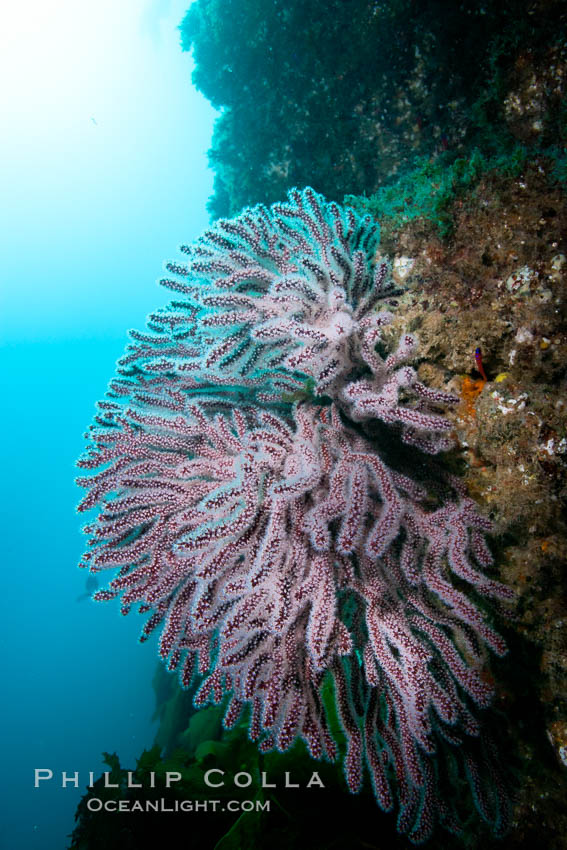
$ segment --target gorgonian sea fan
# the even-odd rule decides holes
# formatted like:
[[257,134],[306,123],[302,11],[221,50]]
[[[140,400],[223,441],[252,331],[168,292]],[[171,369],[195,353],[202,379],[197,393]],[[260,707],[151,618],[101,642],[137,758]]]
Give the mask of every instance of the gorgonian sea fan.
[[319,393],[332,387],[334,382],[360,362],[358,338],[376,319],[371,312],[385,291],[386,264],[371,265],[378,239],[377,228],[368,215],[362,219],[334,204],[325,204],[310,188],[303,191],[291,190],[289,203],[245,210],[236,220],[221,220],[192,246],[181,246],[189,261],[165,264],[172,276],[160,282],[185,297],[150,316],[149,327],[156,332],[153,337],[133,335],[137,342],[120,362],[123,370],[130,366],[150,378],[163,370],[174,376],[183,389],[208,381],[227,382],[227,374],[248,387],[290,377],[290,370],[312,377]]
[[[405,334],[393,354],[380,354],[376,348],[391,314],[377,308],[388,293],[385,264],[374,265],[376,227],[307,190],[290,192],[290,203],[247,210],[234,221],[220,221],[189,249],[189,265],[167,264],[175,278],[164,282],[185,296],[150,318],[150,334],[135,334],[89,436],[92,443],[79,465],[93,474],[79,480],[89,490],[79,510],[101,509],[87,530],[91,540],[82,565],[94,571],[117,568],[117,574],[95,599],[121,598],[124,614],[135,604],[150,614],[142,636],[161,628],[160,655],[188,687],[196,670],[203,678],[195,700],[198,705],[230,695],[224,723],[232,727],[248,705],[250,735],[263,751],[288,749],[299,736],[315,758],[338,755],[321,694],[325,679],[332,681],[346,740],[345,771],[349,789],[359,791],[366,763],[381,808],[398,808],[398,828],[416,844],[428,838],[436,820],[453,829],[456,815],[439,790],[441,753],[461,752],[480,813],[499,830],[504,829],[506,802],[493,760],[489,787],[480,782],[479,763],[488,748],[476,715],[491,702],[491,689],[481,675],[487,648],[503,655],[505,644],[464,592],[453,585],[451,573],[485,596],[507,601],[511,592],[482,572],[492,561],[483,536],[488,526],[458,482],[438,465],[434,481],[385,459],[378,436],[387,430],[389,443],[406,452],[435,454],[448,446],[448,423],[438,407],[454,400],[448,394],[423,386],[407,362],[417,343]],[[317,396],[290,404],[285,400],[308,380]]]

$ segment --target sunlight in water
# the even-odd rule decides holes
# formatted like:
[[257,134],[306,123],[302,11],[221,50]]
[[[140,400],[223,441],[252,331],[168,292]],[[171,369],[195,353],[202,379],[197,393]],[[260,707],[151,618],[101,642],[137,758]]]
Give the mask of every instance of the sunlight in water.
[[63,130],[74,135],[79,128],[97,121],[99,125],[125,109],[124,80],[125,74],[132,82],[142,74],[144,56],[135,50],[139,26],[138,16],[144,5],[134,0],[83,0],[79,3],[74,0],[32,0],[28,2],[11,4],[3,10],[0,37],[0,77],[3,81],[0,93],[0,120],[6,133],[30,146],[39,141],[45,142]]
[[[207,219],[204,207],[212,178],[207,174],[205,153],[210,142],[213,109],[191,86],[192,58],[181,50],[179,27],[189,0],[23,0],[3,9],[0,36],[0,226],[0,264],[4,285],[0,284],[0,336],[17,327],[20,339],[23,327],[33,337],[52,320],[78,327],[69,310],[72,302],[81,313],[105,302],[108,273],[102,266],[104,254],[113,257],[114,265],[131,268],[131,247],[149,227],[168,231],[167,247],[157,249],[157,271],[163,254],[188,234],[189,222],[197,216],[199,231]],[[43,286],[34,274],[21,276],[21,258],[30,252],[30,235]],[[193,190],[172,204],[173,187],[182,181]],[[135,281],[131,272],[123,276],[122,293]],[[152,287],[155,273],[148,261],[147,284]],[[37,308],[31,316],[27,299],[32,299]],[[199,213],[191,198],[202,197]],[[154,221],[156,207],[161,209],[159,226]],[[81,286],[74,272],[81,265]],[[163,214],[166,203],[171,217]]]

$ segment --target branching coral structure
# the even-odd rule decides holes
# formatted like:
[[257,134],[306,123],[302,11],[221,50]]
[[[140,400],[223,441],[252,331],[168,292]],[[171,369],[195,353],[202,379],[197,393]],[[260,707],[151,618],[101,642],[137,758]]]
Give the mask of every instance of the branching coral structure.
[[[86,527],[90,542],[82,564],[94,572],[118,568],[117,574],[95,599],[121,598],[124,614],[134,605],[149,614],[142,638],[161,628],[160,655],[187,687],[196,673],[202,677],[196,704],[229,698],[224,723],[230,728],[246,710],[250,735],[263,751],[287,749],[300,737],[314,758],[338,756],[322,694],[324,683],[331,681],[347,745],[343,760],[349,789],[360,791],[366,764],[380,808],[398,810],[398,829],[416,844],[428,839],[437,821],[457,829],[457,814],[442,792],[444,763],[460,757],[481,815],[499,832],[506,827],[507,799],[478,714],[490,703],[492,692],[483,674],[488,649],[502,656],[506,645],[464,589],[468,583],[477,599],[510,600],[511,591],[483,572],[493,562],[483,536],[490,526],[456,480],[432,457],[451,445],[443,406],[455,400],[449,394],[423,386],[409,362],[418,342],[406,334],[391,354],[383,350],[383,331],[392,314],[379,308],[391,293],[385,264],[375,262],[376,226],[308,190],[290,192],[289,203],[251,209],[232,221],[220,221],[188,249],[189,263],[169,263],[165,284],[183,296],[149,318],[149,333],[135,333],[89,435],[90,446],[78,465],[91,473],[78,480],[88,491],[79,509],[99,508],[98,517]],[[407,470],[388,456],[392,448],[424,458],[423,470],[436,469],[434,480]]]

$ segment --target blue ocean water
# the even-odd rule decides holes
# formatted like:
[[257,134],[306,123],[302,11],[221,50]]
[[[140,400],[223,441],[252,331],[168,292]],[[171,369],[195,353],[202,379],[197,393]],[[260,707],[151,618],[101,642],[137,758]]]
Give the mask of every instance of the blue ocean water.
[[[152,680],[157,661],[155,644],[137,644],[142,618],[120,616],[117,604],[78,600],[85,591],[86,573],[76,568],[83,547],[74,464],[84,447],[83,435],[126,343],[127,327],[143,327],[146,314],[169,299],[155,284],[163,259],[175,257],[178,243],[194,239],[207,223],[205,205],[213,182],[205,164],[214,113],[190,86],[191,60],[179,50],[177,27],[189,3],[165,0],[121,4],[120,16],[111,3],[85,3],[81,18],[68,19],[68,39],[79,38],[89,12],[103,42],[108,35],[125,45],[125,65],[113,62],[110,76],[84,49],[86,68],[82,91],[77,94],[81,69],[49,82],[50,65],[45,66],[46,98],[56,84],[51,118],[37,113],[33,140],[15,118],[25,94],[25,77],[15,71],[14,86],[22,85],[2,116],[14,132],[3,135],[2,173],[0,368],[2,415],[0,419],[2,563],[3,748],[0,847],[12,850],[64,848],[73,826],[73,813],[93,770],[96,778],[103,769],[101,752],[116,752],[125,767],[154,743]],[[54,778],[34,788],[34,769],[52,770]],[[62,788],[64,771],[71,781]]]

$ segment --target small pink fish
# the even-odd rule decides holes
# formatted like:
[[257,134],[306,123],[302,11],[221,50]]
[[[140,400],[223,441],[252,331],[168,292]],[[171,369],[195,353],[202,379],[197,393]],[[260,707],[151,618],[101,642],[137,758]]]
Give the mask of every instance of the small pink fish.
[[481,348],[477,347],[475,351],[474,357],[477,370],[481,375],[484,381],[488,381],[483,365]]

